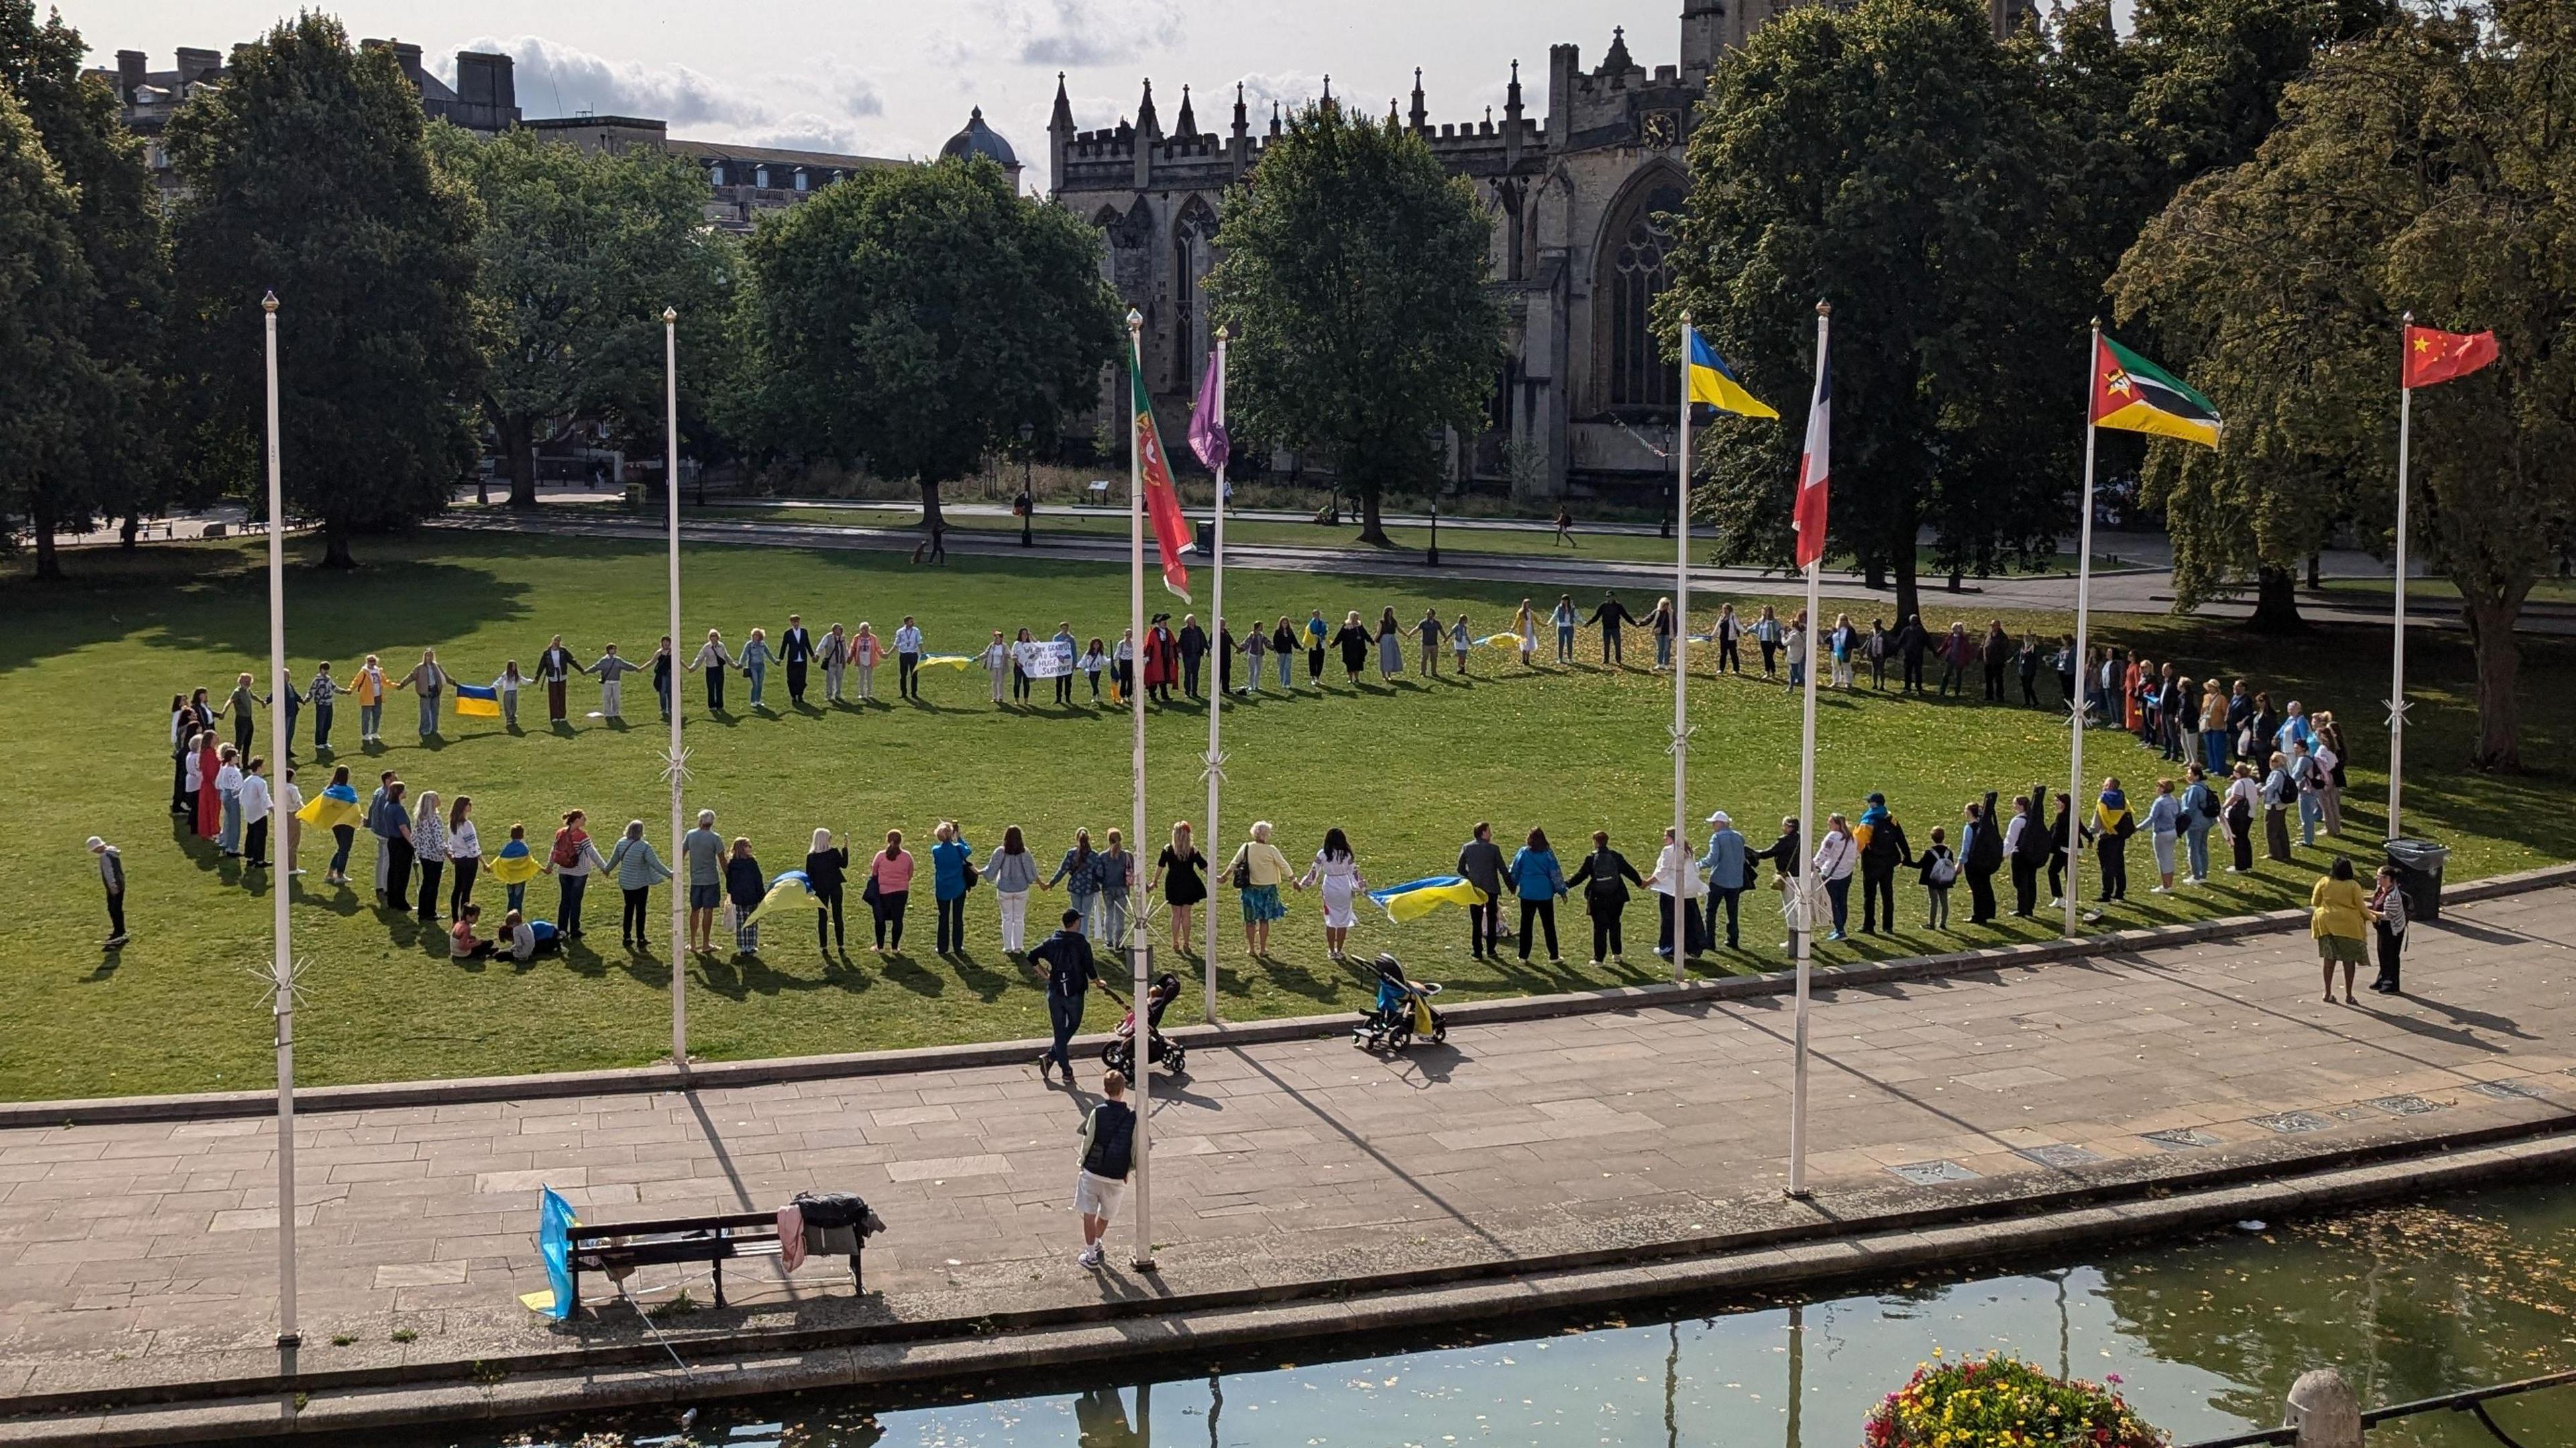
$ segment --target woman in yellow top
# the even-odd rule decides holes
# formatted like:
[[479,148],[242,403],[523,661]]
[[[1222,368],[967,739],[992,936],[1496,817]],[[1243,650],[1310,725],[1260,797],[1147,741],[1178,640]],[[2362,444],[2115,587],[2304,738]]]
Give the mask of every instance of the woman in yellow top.
[[2311,892],[2312,934],[2316,941],[2322,965],[2325,1002],[2333,1003],[2336,964],[2342,965],[2345,1003],[2358,1004],[2353,992],[2355,972],[2367,954],[2366,940],[2375,917],[2349,857],[2337,857],[2328,876],[2318,879]]
[[379,742],[384,700],[388,687],[378,656],[369,653],[347,689],[359,703],[362,744]]
[[1293,881],[1293,870],[1285,856],[1271,842],[1272,825],[1265,820],[1253,824],[1250,837],[1227,865],[1226,876],[1236,882],[1239,891],[1248,952],[1257,959],[1265,959],[1271,924],[1284,917],[1285,911],[1278,894],[1282,885]]

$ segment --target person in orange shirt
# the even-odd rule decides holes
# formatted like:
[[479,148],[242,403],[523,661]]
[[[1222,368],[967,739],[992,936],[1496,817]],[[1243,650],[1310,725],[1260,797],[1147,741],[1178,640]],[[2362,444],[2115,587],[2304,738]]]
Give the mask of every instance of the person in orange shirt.
[[2126,729],[2134,735],[2140,730],[2143,722],[2139,694],[2142,678],[2141,664],[2133,657],[2128,662],[2123,677],[2123,718]]
[[361,668],[353,675],[348,690],[359,702],[362,743],[379,742],[384,698],[387,690],[386,681],[378,656],[369,654]]

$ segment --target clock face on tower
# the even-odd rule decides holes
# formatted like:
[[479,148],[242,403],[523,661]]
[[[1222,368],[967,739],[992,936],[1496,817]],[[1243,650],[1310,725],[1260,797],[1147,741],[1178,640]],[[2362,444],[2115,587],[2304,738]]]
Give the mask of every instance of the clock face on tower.
[[1678,113],[1670,111],[1647,112],[1641,119],[1641,135],[1644,146],[1655,148],[1670,148],[1678,143],[1680,126]]

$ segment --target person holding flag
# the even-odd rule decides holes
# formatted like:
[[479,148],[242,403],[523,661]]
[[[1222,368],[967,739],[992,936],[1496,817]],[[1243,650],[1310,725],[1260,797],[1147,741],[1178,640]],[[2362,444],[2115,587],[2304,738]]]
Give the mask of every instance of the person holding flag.
[[303,822],[330,830],[335,842],[335,849],[326,872],[326,883],[345,886],[347,881],[345,872],[356,829],[366,814],[352,785],[348,766],[337,766],[328,785],[299,811],[298,816]]

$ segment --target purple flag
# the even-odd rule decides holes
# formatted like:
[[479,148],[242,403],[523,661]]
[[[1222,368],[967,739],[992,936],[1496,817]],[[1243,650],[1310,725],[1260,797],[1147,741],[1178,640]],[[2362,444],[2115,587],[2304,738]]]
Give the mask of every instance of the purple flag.
[[1192,450],[1202,463],[1212,469],[1223,469],[1230,455],[1230,445],[1224,417],[1224,379],[1218,353],[1211,352],[1188,426],[1188,441]]

